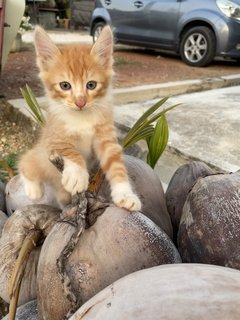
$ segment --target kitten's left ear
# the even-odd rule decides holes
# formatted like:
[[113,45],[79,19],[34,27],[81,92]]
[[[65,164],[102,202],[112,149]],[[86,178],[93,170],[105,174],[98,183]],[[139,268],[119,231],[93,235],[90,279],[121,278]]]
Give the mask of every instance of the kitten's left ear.
[[113,37],[111,29],[108,25],[104,27],[97,40],[93,46],[91,50],[91,55],[94,55],[99,61],[102,65],[104,67],[111,67],[113,62],[112,53],[113,55]]

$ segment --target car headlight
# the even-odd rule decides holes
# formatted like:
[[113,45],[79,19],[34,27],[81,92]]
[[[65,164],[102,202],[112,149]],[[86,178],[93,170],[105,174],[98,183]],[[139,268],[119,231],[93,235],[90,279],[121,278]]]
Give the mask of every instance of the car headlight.
[[235,19],[240,20],[240,3],[239,1],[229,0],[218,0],[216,1],[217,5],[222,12],[227,16]]

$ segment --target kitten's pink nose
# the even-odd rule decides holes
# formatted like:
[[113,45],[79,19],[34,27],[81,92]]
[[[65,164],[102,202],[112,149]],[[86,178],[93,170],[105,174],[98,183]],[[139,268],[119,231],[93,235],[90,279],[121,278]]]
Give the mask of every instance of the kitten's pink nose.
[[76,106],[81,109],[86,105],[86,101],[85,97],[81,96],[80,96],[76,98],[75,103]]

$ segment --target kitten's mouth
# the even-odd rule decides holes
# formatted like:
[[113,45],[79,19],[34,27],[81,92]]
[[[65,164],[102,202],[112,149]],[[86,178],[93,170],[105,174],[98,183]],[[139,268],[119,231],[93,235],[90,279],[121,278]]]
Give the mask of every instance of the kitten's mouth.
[[75,105],[78,109],[83,110],[85,106],[81,106]]
[[87,104],[83,106],[77,106],[76,104],[72,104],[71,106],[71,110],[75,112],[85,112],[89,109]]

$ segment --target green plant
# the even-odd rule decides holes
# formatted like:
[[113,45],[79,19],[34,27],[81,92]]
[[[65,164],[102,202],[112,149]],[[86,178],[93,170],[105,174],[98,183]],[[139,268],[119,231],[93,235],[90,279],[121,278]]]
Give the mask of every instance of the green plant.
[[16,174],[17,170],[17,165],[18,155],[16,154],[10,154],[8,155],[2,159],[0,159],[0,179],[2,182],[6,182],[12,177]]
[[126,60],[125,58],[120,57],[116,57],[114,60],[114,66],[119,66],[132,64],[137,65],[135,64],[140,64],[139,62],[135,61]]
[[28,108],[27,108],[34,120],[41,126],[43,126],[45,122],[44,116],[42,112],[41,108],[38,103],[34,94],[30,87],[27,84],[26,86],[26,90],[20,88],[20,90],[27,104]]
[[21,22],[19,28],[18,33],[22,34],[26,31],[31,30],[33,29],[33,25],[28,21],[30,21],[30,17],[29,16],[27,17],[28,16],[23,16],[21,20]]
[[[179,105],[179,104],[174,105],[164,109],[158,113],[159,108],[162,107],[169,97],[165,97],[159,101],[147,110],[136,122],[125,137],[122,142],[124,149],[134,144],[140,140],[146,140],[148,147],[148,152],[146,161],[153,169],[162,154],[166,147],[168,142],[168,125],[167,120],[165,114]],[[155,121],[156,125],[154,126]]]

